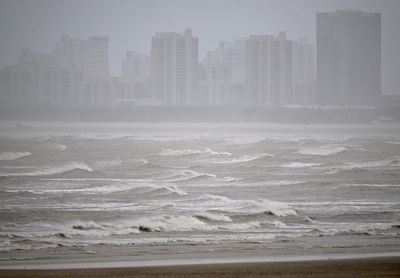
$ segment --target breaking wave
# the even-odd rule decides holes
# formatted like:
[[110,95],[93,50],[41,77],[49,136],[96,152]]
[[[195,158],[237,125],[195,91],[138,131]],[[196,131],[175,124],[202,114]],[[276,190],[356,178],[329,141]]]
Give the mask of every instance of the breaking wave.
[[282,202],[267,200],[268,199],[256,200],[234,200],[227,197],[218,195],[207,194],[193,200],[191,206],[201,207],[203,209],[207,211],[218,211],[222,212],[235,214],[240,215],[251,215],[263,213],[281,217],[292,215],[297,215],[296,211],[287,204]]
[[165,156],[181,156],[197,154],[204,155],[223,156],[229,156],[233,155],[229,152],[217,152],[212,150],[208,148],[206,148],[202,150],[196,149],[162,149],[160,155]]
[[203,173],[199,173],[195,171],[190,170],[186,170],[182,172],[165,178],[163,180],[171,182],[179,182],[192,180],[196,179],[207,178],[217,178],[217,176],[213,174]]
[[194,216],[198,218],[210,221],[219,221],[228,222],[232,222],[232,219],[228,216],[221,213],[209,212],[202,212],[204,213],[199,213]]
[[396,188],[400,188],[400,184],[343,184],[338,186],[339,187],[368,187],[383,188],[392,187]]
[[326,156],[337,154],[343,152],[348,151],[348,149],[344,147],[340,146],[327,146],[323,147],[320,147],[302,148],[298,150],[299,155],[300,154],[307,155]]
[[312,163],[296,162],[291,162],[283,165],[282,166],[282,167],[287,168],[309,168],[309,167],[321,165],[317,163]]
[[273,154],[265,153],[260,153],[262,154],[248,155],[244,155],[242,156],[229,159],[221,160],[217,160],[213,161],[213,163],[220,164],[229,164],[242,163],[249,162],[257,160],[268,157],[272,157],[274,156]]
[[0,153],[0,160],[9,161],[18,159],[24,157],[32,155],[32,153],[28,152],[2,152],[4,153]]
[[65,173],[70,172],[76,170],[80,170],[84,171],[91,172],[94,170],[91,168],[86,164],[82,162],[72,162],[61,166],[51,167],[47,167],[43,169],[41,169],[37,171],[21,173],[11,173],[3,174],[2,177],[16,177],[35,176],[47,176]]
[[87,194],[105,194],[121,192],[133,191],[137,193],[141,190],[143,194],[163,195],[176,194],[180,196],[184,196],[188,194],[174,185],[166,185],[144,184],[137,184],[129,184],[111,185],[91,187],[77,188],[51,189],[5,189],[4,192],[15,193],[26,192],[34,194],[62,194],[66,193],[72,194],[76,193]]

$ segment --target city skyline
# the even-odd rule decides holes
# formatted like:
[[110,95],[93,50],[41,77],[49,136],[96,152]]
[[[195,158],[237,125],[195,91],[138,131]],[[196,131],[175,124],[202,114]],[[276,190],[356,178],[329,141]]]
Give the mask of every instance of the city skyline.
[[157,32],[152,38],[152,56],[129,51],[121,62],[122,76],[111,76],[109,69],[109,38],[105,36],[82,38],[76,38],[64,35],[55,44],[53,51],[46,53],[23,49],[14,65],[4,66],[0,71],[0,93],[2,104],[13,105],[106,105],[129,104],[144,106],[220,106],[243,107],[281,107],[289,105],[315,105],[315,47],[304,37],[294,40],[287,38],[285,31],[274,35],[252,35],[239,39],[234,39],[230,42],[222,41],[217,49],[209,51],[205,59],[199,60],[198,53],[199,38],[192,36],[192,29],[185,29],[183,33],[169,32]]
[[[51,44],[65,34],[75,37],[85,38],[91,36],[110,36],[110,70],[113,76],[120,76],[122,71],[121,62],[127,50],[149,55],[151,47],[150,38],[156,32],[176,32],[190,27],[201,40],[199,47],[199,58],[204,59],[208,51],[218,47],[219,42],[250,35],[275,34],[284,30],[290,38],[308,37],[311,42],[315,44],[316,25],[315,13],[320,12],[327,12],[339,9],[359,9],[369,12],[378,12],[382,14],[382,89],[385,94],[397,94],[400,83],[394,73],[400,71],[400,58],[396,54],[400,46],[400,39],[396,35],[396,27],[400,25],[400,20],[397,14],[400,5],[398,1],[387,0],[383,1],[316,1],[312,0],[294,1],[252,1],[251,6],[245,1],[188,1],[168,1],[168,5],[158,1],[45,1],[4,1],[0,2],[0,38],[2,42],[0,49],[0,66],[12,64],[19,54],[19,49],[26,48],[41,52],[50,52]],[[118,13],[118,18],[113,17]]]

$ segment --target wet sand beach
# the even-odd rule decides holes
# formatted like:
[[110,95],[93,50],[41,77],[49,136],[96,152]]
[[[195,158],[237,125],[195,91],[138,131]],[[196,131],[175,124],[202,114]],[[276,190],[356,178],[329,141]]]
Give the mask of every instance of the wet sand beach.
[[400,257],[388,257],[386,258],[344,259],[309,261],[283,262],[234,263],[232,264],[210,264],[167,266],[129,267],[117,268],[70,269],[39,269],[0,270],[0,276],[4,278],[45,277],[63,278],[64,277],[95,277],[99,278],[104,277],[183,277],[187,278],[192,277],[269,277],[400,277]]

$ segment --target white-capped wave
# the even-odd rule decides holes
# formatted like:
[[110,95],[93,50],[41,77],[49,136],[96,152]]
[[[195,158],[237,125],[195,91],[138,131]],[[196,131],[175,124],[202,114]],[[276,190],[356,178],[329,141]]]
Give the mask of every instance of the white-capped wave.
[[343,184],[338,186],[339,187],[372,187],[383,188],[392,187],[396,187],[400,188],[400,184]]
[[[168,215],[150,217],[137,220],[132,223],[132,227],[136,228],[142,232],[165,232],[188,231],[214,231],[221,230],[236,231],[253,230],[261,227],[261,223],[258,221],[254,221],[239,223],[232,223],[229,217],[223,217],[210,214],[204,214],[203,217],[197,215],[193,216],[189,215],[172,216]],[[220,223],[209,224],[200,220],[202,219],[217,222],[224,222]]]
[[140,159],[134,162],[140,165],[145,165],[149,164],[149,161],[145,159]]
[[297,215],[296,211],[293,209],[287,204],[282,202],[274,201],[263,199],[264,200],[259,200],[250,202],[247,208],[250,212],[257,213],[266,213],[264,212],[270,213],[274,215],[279,216]]
[[318,224],[314,227],[318,231],[317,235],[354,235],[358,234],[367,235],[388,235],[393,236],[398,234],[395,233],[391,233],[387,231],[393,228],[393,223],[363,223],[341,222],[333,222],[335,223],[327,222],[314,222]]
[[228,222],[232,222],[232,219],[228,216],[221,213],[211,212],[203,212],[201,213],[197,213],[195,216],[201,219],[205,219],[211,221],[219,221]]
[[0,160],[2,160],[9,161],[18,159],[24,157],[32,155],[32,153],[28,152],[2,152],[4,153],[0,153]]
[[174,216],[164,215],[162,216],[156,216],[137,220],[132,223],[132,226],[143,232],[154,232],[185,231],[204,230],[208,230],[212,227],[206,224],[205,222],[201,221],[195,217],[191,216],[179,215],[181,216]]
[[345,169],[362,168],[360,169],[369,168],[377,168],[387,166],[391,166],[395,167],[400,166],[400,157],[393,157],[395,158],[390,158],[382,160],[371,161],[357,162],[345,162],[342,168]]
[[222,156],[231,156],[232,154],[228,152],[217,152],[212,150],[208,148],[206,148],[201,150],[199,149],[162,149],[160,155],[165,156],[180,156],[184,155],[201,154],[209,155]]
[[89,194],[106,194],[120,192],[135,190],[144,189],[143,194],[163,194],[161,195],[176,194],[182,196],[188,195],[187,193],[180,189],[175,185],[162,185],[137,183],[129,183],[127,184],[109,185],[92,187],[76,188],[59,188],[55,189],[51,188],[41,189],[16,189],[10,188],[3,190],[6,192],[13,193],[26,192],[36,194],[62,194],[67,193],[72,194],[76,193]]
[[207,194],[199,197],[199,198],[190,200],[185,203],[179,204],[182,209],[192,210],[193,209],[198,209],[200,208],[205,211],[222,211],[228,213],[238,214],[243,215],[264,213],[268,213],[276,216],[280,216],[297,215],[296,211],[287,204],[282,202],[267,200],[268,199],[256,200],[237,200],[231,199],[225,196]]
[[261,142],[265,140],[265,137],[259,136],[247,136],[245,137],[235,137],[225,138],[226,144],[227,145],[240,145],[255,144]]
[[306,181],[296,180],[271,180],[267,181],[264,181],[258,184],[261,186],[279,186],[294,185],[303,183]]
[[67,146],[66,146],[62,144],[49,144],[47,148],[52,150],[63,151],[67,149]]
[[49,167],[44,168],[37,171],[20,173],[10,173],[4,174],[1,176],[6,177],[15,177],[34,176],[46,176],[60,174],[68,172],[75,170],[81,170],[89,172],[91,172],[94,170],[91,168],[86,164],[82,162],[72,162],[67,164],[59,166]]
[[101,161],[97,161],[95,164],[101,168],[115,167],[120,165],[122,164],[122,160],[118,159],[116,160],[111,160]]
[[217,176],[213,174],[205,173],[201,173],[191,170],[185,170],[181,172],[171,176],[164,178],[163,180],[171,182],[177,182],[186,181],[194,179],[203,178],[216,178]]
[[295,162],[289,162],[291,163],[283,164],[282,167],[287,168],[308,168],[314,166],[321,165],[317,163]]
[[205,194],[198,198],[198,200],[207,200],[205,201],[209,200],[216,201],[228,202],[232,201],[231,199],[225,196],[209,194]]
[[154,189],[150,192],[157,193],[171,194],[172,193],[182,196],[188,195],[187,194],[185,191],[181,190],[175,185],[174,185],[167,184],[167,185],[158,186],[160,185],[155,186],[153,185],[150,187]]
[[220,182],[224,182],[229,183],[231,182],[243,180],[242,178],[234,177],[226,176],[224,177],[218,177],[217,176],[216,181]]
[[213,163],[220,164],[231,164],[240,163],[249,162],[264,158],[268,157],[272,157],[274,156],[273,154],[265,153],[260,153],[262,154],[249,155],[245,155],[237,157],[229,158],[231,159],[216,160],[212,161]]
[[400,141],[388,141],[384,143],[390,144],[399,145],[400,143]]
[[312,147],[302,148],[298,150],[298,153],[301,154],[306,155],[310,155],[327,156],[340,153],[343,152],[348,151],[348,149],[344,147],[340,146],[324,146],[322,147]]

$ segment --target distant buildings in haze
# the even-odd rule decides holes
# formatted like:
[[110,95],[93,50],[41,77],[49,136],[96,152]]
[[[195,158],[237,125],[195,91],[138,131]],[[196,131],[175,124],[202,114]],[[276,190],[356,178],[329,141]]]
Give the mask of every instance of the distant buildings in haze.
[[306,38],[295,40],[288,39],[284,31],[274,35],[254,35],[221,42],[216,50],[207,52],[206,57],[200,61],[198,55],[199,41],[188,28],[182,33],[156,33],[151,40],[151,55],[140,54],[133,51],[128,51],[122,62],[122,76],[111,78],[109,68],[109,37],[91,37],[84,39],[63,36],[51,53],[40,53],[29,50],[22,50],[16,65],[3,67],[0,71],[0,104],[17,105],[111,105],[123,104],[151,106],[224,106],[273,108],[291,105],[303,106],[318,105],[373,105],[377,103],[381,94],[380,41],[380,14],[348,10],[329,13],[317,13],[317,47]]
[[317,36],[316,40],[317,44],[317,103],[321,105],[372,105],[378,102],[381,92],[381,17],[379,13],[367,13],[362,11],[352,10],[339,10],[335,12],[317,14]]

